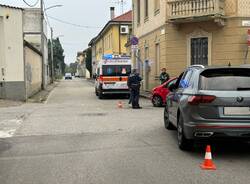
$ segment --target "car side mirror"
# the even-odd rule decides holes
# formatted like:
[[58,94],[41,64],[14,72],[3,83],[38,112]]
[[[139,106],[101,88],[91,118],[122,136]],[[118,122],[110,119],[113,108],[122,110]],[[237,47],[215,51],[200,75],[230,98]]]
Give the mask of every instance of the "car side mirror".
[[176,83],[172,84],[168,87],[169,91],[174,92],[176,89],[176,84],[174,84]]

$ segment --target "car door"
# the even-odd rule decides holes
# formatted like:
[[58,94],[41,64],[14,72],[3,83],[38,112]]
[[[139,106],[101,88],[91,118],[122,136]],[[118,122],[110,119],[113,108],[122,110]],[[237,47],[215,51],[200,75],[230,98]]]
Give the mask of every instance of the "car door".
[[170,86],[176,83],[177,82],[177,78],[170,81],[171,82],[166,83],[162,89],[162,93],[161,91],[162,94],[161,95],[163,99],[163,102],[166,103],[166,99],[168,98],[166,98],[169,93],[170,93],[169,86]]
[[187,69],[178,79],[176,84],[177,88],[173,93],[171,99],[171,106],[170,115],[172,119],[172,123],[177,126],[177,119],[178,111],[180,103],[180,101],[184,94],[183,93],[184,90],[190,86],[190,82],[193,72],[193,70],[191,69]]
[[184,73],[180,73],[182,74],[177,78],[175,85],[176,90],[175,88],[172,92],[171,91],[167,97],[167,105],[169,114],[169,118],[171,122],[175,124],[175,123],[177,119],[176,114],[175,116],[174,103],[176,94],[177,88],[178,87]]

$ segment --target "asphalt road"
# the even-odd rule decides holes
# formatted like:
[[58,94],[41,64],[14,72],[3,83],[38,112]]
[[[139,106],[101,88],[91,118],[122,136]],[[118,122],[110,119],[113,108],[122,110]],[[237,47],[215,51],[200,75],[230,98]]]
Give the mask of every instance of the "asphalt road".
[[[0,184],[154,184],[177,184],[181,183],[190,184],[210,183],[223,184],[245,184],[250,182],[250,146],[246,144],[233,143],[212,145],[213,159],[217,167],[217,171],[202,171],[199,166],[204,157],[204,146],[198,146],[191,152],[180,151],[177,146],[176,132],[165,130],[163,124],[163,108],[153,108],[149,100],[141,99],[142,110],[132,110],[127,103],[127,99],[118,99],[110,98],[98,101],[94,93],[93,84],[85,80],[75,79],[71,81],[63,81],[53,91],[45,104],[25,104],[19,107],[0,108],[0,125],[6,125],[6,131],[12,130],[5,138],[4,130],[0,143]],[[116,108],[119,100],[123,101],[123,109]]]

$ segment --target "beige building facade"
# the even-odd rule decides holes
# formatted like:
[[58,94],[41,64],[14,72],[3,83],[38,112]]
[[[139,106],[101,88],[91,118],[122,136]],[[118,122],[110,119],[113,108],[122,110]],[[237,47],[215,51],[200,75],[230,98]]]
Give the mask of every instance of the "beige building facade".
[[178,76],[187,66],[195,64],[212,65],[241,65],[249,62],[250,57],[246,57],[246,52],[248,48],[247,43],[247,30],[250,29],[250,1],[246,0],[133,0],[133,27],[134,35],[139,38],[139,48],[137,62],[141,64],[140,71],[144,79],[143,90],[150,90],[159,83],[158,77],[162,68],[167,68],[167,70],[172,77]]
[[132,30],[132,12],[131,10],[119,16],[115,17],[115,10],[112,6],[110,9],[111,15],[110,19],[96,37],[91,40],[89,44],[92,50],[92,65],[93,73],[95,73],[97,65],[98,65],[99,61],[101,61],[105,55],[125,55],[127,54],[127,50],[126,46],[125,46],[128,40],[128,36],[129,36]]

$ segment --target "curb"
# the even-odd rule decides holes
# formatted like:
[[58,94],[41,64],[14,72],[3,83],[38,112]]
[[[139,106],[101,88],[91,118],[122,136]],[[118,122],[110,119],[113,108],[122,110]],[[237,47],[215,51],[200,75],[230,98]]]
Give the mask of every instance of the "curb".
[[140,97],[145,98],[151,100],[151,96],[146,94],[140,94]]

